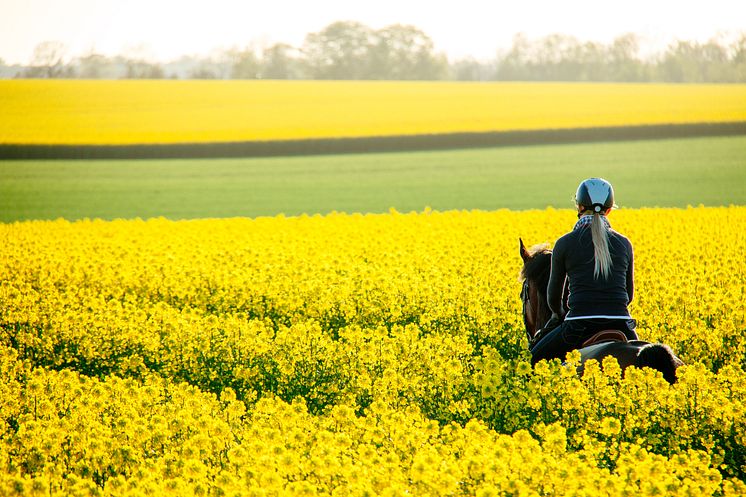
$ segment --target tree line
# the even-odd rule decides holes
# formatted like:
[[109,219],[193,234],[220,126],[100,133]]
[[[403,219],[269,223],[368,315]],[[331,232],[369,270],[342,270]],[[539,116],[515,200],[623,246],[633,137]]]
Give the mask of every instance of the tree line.
[[66,54],[63,44],[46,41],[37,46],[30,65],[9,67],[0,62],[0,77],[37,78],[136,79],[309,79],[332,80],[447,80],[470,81],[583,81],[725,83],[746,82],[746,32],[729,44],[714,39],[707,42],[677,41],[669,45],[665,51],[651,56],[642,57],[640,38],[634,34],[625,34],[607,44],[581,41],[571,36],[558,34],[532,40],[521,34],[515,36],[511,47],[488,61],[465,58],[449,61],[444,53],[436,51],[432,39],[415,26],[395,24],[376,30],[358,22],[340,21],[331,24],[318,32],[308,34],[300,48],[281,42],[261,49],[252,48],[222,50],[208,57],[185,57],[166,63],[150,62],[141,57],[125,56],[109,57],[93,53],[64,62]]

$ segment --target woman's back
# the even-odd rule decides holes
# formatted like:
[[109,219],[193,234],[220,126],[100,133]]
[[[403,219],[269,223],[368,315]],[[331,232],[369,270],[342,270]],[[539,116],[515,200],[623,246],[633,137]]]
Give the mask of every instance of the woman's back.
[[581,227],[565,235],[558,240],[554,249],[556,256],[563,258],[569,285],[568,313],[566,318],[585,316],[628,316],[627,306],[631,297],[628,286],[629,273],[633,262],[632,245],[628,239],[616,231],[608,230],[608,242],[611,259],[611,267],[607,276],[594,277],[594,247],[589,227]]

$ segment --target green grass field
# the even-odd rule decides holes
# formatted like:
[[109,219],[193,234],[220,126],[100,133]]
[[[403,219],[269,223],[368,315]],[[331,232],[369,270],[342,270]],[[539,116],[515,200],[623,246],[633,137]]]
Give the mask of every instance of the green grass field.
[[143,218],[162,216],[173,219],[216,217],[315,214],[332,212],[383,212],[393,207],[400,211],[421,210],[428,205],[435,210],[569,207],[577,183],[587,176],[602,176],[614,183],[620,207],[746,204],[746,137],[730,137],[479,149],[437,152],[392,153],[248,159],[78,161],[0,161],[0,222],[30,219]]

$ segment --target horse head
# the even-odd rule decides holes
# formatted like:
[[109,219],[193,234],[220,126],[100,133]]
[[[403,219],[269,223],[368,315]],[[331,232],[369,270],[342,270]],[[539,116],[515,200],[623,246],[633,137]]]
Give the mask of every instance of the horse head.
[[521,298],[523,307],[523,319],[528,339],[530,343],[538,330],[551,316],[551,311],[547,303],[546,295],[551,265],[551,256],[552,252],[546,244],[537,245],[528,250],[520,238],[520,255],[523,261],[523,266],[520,273],[522,282]]

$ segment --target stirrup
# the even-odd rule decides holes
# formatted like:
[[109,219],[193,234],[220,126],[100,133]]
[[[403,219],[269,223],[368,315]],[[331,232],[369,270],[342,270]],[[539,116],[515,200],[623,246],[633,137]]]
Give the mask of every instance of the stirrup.
[[628,340],[625,334],[621,331],[612,329],[604,330],[598,332],[593,335],[582,344],[581,347],[585,347],[601,343],[610,342],[627,342]]

